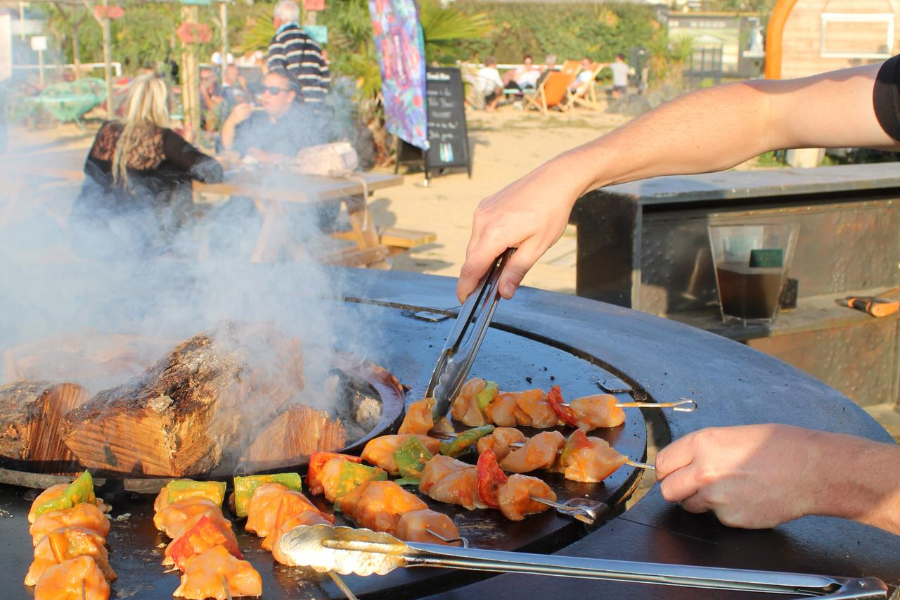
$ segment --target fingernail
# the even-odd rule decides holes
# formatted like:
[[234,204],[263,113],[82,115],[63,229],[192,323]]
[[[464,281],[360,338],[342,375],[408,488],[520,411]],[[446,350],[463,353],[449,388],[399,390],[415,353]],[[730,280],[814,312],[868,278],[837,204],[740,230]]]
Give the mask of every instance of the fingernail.
[[502,285],[501,290],[501,295],[508,299],[512,297],[515,292],[515,285],[510,282],[507,282]]

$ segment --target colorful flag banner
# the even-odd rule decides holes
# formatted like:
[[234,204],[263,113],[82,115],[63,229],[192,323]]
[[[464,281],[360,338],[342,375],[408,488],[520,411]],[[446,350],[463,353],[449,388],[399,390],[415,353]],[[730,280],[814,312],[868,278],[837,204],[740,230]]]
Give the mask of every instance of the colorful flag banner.
[[426,112],[425,107],[425,77],[424,42],[417,6],[414,0],[369,0],[369,8],[372,19],[376,47],[382,79],[382,94],[384,99],[387,130],[407,142],[424,150],[428,149]]

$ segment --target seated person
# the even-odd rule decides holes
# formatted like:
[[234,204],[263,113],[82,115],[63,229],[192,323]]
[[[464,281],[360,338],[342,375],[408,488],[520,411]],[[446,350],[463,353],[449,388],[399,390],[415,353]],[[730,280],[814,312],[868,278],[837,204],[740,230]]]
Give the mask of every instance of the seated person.
[[550,74],[556,70],[556,55],[546,55],[545,64],[541,67],[539,75],[534,87],[538,88]]
[[83,168],[87,176],[72,209],[73,241],[78,251],[97,257],[135,257],[167,253],[172,249],[175,236],[191,224],[193,209],[191,181],[222,182],[223,171],[216,161],[198,150],[169,128],[168,91],[165,82],[157,76],[145,76],[137,79],[131,88],[124,121],[110,121],[101,125]]
[[595,76],[594,65],[590,58],[584,57],[581,62],[581,70],[577,76],[575,81],[569,86],[569,91],[574,95],[579,97],[583,96],[594,82]]
[[480,96],[484,98],[485,105],[485,109],[490,112],[496,110],[498,104],[503,95],[503,90],[504,84],[496,67],[497,61],[492,57],[485,57],[485,66],[478,71],[475,81],[475,86]]
[[532,57],[526,53],[523,58],[523,65],[506,73],[504,77],[505,85],[506,92],[522,92],[535,89],[539,78],[541,74],[539,70],[534,66]]
[[244,156],[249,155],[264,163],[280,163],[292,161],[302,148],[324,142],[315,116],[297,100],[296,83],[286,72],[272,70],[263,78],[263,87],[261,100],[262,110],[256,110],[247,102],[239,104],[232,110],[222,127],[221,140],[223,148],[237,152]]
[[[223,149],[254,158],[262,163],[275,165],[296,162],[298,153],[304,148],[330,141],[326,130],[328,123],[323,121],[322,114],[317,107],[298,102],[295,80],[282,70],[272,70],[264,77],[261,101],[262,110],[255,110],[247,101],[237,105],[225,121],[220,135]],[[335,203],[323,203],[312,207],[288,203],[285,209],[287,217],[281,225],[287,228],[288,236],[298,238],[308,235],[314,227],[324,232],[333,230],[340,213],[340,205]],[[246,231],[259,227],[261,222],[253,203],[246,198],[233,197],[218,209],[217,227],[222,227],[224,223],[243,223],[242,228]],[[232,253],[247,254],[252,248],[224,248],[216,240],[234,240],[236,236],[225,233],[217,233],[212,236],[211,250],[218,254]]]
[[221,93],[225,115],[229,114],[236,105],[250,100],[250,96],[246,80],[237,66],[232,63],[225,67],[221,89]]

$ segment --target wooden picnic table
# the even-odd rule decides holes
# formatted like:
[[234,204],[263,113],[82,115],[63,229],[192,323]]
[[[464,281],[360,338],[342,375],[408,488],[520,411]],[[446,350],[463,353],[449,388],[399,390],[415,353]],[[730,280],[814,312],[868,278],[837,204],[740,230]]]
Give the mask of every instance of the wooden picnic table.
[[[356,173],[344,178],[332,178],[299,174],[286,167],[279,168],[260,165],[255,168],[226,171],[225,182],[214,184],[193,182],[194,195],[240,196],[250,198],[262,215],[263,221],[251,258],[252,263],[274,261],[282,250],[299,252],[298,246],[289,239],[283,225],[286,204],[322,204],[345,203],[352,231],[335,234],[335,238],[356,242],[353,248],[323,249],[313,252],[316,258],[324,262],[349,266],[363,265],[383,268],[387,266],[385,260],[393,251],[381,241],[368,209],[366,196],[377,190],[401,185],[404,177],[392,174]],[[84,150],[51,153],[18,158],[12,167],[21,184],[21,192],[32,188],[35,177],[47,180],[44,186],[83,181]],[[0,209],[0,224],[4,212]]]
[[292,249],[293,243],[287,236],[284,227],[284,203],[313,205],[342,202],[346,205],[352,233],[338,237],[351,238],[356,244],[356,248],[322,253],[317,257],[326,262],[351,266],[362,265],[386,268],[385,259],[390,255],[390,249],[381,242],[368,210],[366,196],[376,190],[402,185],[402,176],[372,173],[355,173],[345,178],[332,178],[298,174],[289,170],[261,167],[257,169],[227,172],[225,181],[217,184],[193,183],[194,194],[212,194],[250,197],[264,218],[256,244],[251,256],[251,262],[271,262],[283,248]]

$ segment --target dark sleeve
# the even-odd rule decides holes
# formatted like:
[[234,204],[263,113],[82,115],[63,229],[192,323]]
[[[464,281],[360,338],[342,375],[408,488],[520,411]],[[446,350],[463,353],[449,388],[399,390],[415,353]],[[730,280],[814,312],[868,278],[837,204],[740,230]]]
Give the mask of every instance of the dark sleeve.
[[194,179],[207,183],[219,183],[225,178],[222,169],[216,160],[201,152],[186,141],[178,134],[171,130],[165,128],[163,135],[164,152],[166,160],[176,168],[189,174],[193,180]]
[[900,141],[900,54],[886,61],[879,71],[875,84],[873,98],[875,114],[884,131],[895,140]]
[[269,70],[287,70],[287,62],[285,56],[285,47],[283,41],[280,41],[277,33],[270,42],[268,51],[267,66]]

